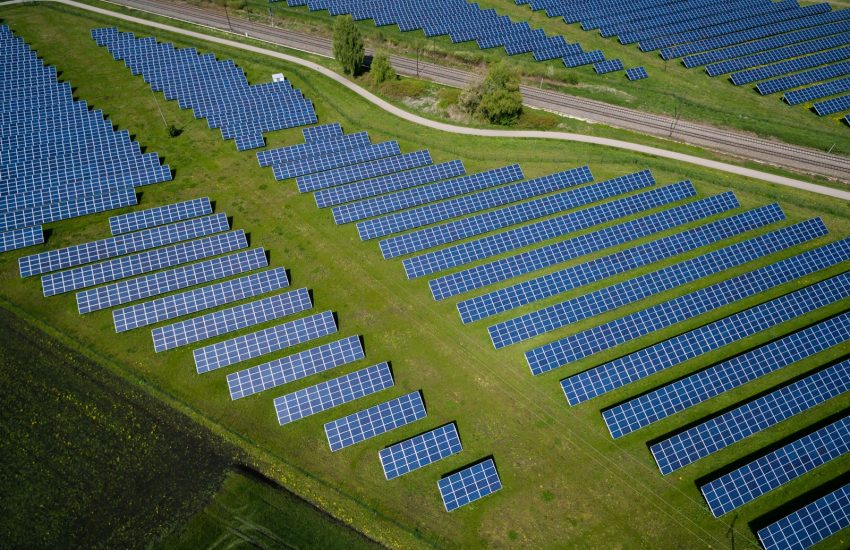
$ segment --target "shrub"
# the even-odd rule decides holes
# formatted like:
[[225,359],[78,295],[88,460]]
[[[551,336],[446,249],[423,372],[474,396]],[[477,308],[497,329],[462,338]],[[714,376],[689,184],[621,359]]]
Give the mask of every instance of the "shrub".
[[507,125],[514,124],[522,113],[522,97],[519,90],[519,76],[504,63],[499,63],[492,66],[483,81],[472,84],[460,94],[458,105],[466,112],[494,124]]
[[392,81],[396,79],[397,75],[390,63],[388,56],[383,51],[375,54],[371,64],[370,73],[374,84],[378,85],[387,81]]
[[357,75],[360,71],[362,67],[365,54],[365,50],[362,37],[351,16],[346,15],[338,18],[335,22],[333,32],[333,54],[337,61],[341,64],[344,74],[353,75]]

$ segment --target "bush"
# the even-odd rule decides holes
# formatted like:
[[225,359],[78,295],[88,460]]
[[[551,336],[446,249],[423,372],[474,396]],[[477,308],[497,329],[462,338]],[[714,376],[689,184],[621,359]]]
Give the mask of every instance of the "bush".
[[519,90],[519,76],[504,63],[499,63],[491,67],[483,81],[479,83],[473,83],[460,94],[458,105],[466,112],[494,124],[507,125],[514,124],[522,113],[522,97]]
[[397,77],[396,73],[392,67],[386,53],[380,52],[375,54],[371,64],[370,73],[373,83],[377,85],[387,81],[394,81]]
[[335,22],[333,32],[333,54],[337,61],[341,64],[344,74],[353,75],[357,75],[360,71],[364,62],[365,51],[363,39],[350,14],[338,18]]

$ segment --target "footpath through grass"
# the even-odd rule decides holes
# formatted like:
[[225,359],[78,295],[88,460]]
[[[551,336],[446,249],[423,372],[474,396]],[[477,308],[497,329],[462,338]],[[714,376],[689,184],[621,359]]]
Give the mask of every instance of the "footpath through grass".
[[[521,353],[540,340],[499,352],[493,350],[483,325],[460,326],[453,302],[433,303],[424,280],[406,281],[399,262],[382,261],[375,242],[360,242],[353,227],[335,227],[329,212],[317,210],[311,196],[297,194],[292,182],[275,182],[270,170],[259,168],[253,153],[239,153],[206,125],[150,89],[89,38],[90,28],[112,24],[146,37],[151,31],[70,10],[41,5],[3,8],[0,15],[74,86],[76,96],[103,110],[120,129],[128,128],[148,151],[156,151],[176,170],[175,181],[141,189],[141,208],[207,195],[251,236],[251,244],[269,250],[273,265],[290,269],[293,287],[311,288],[317,312],[333,308],[340,322],[340,336],[362,334],[368,358],[345,368],[233,403],[229,399],[223,372],[196,376],[189,348],[154,355],[146,329],[116,336],[108,310],[80,318],[71,295],[43,299],[38,279],[20,281],[16,269],[19,256],[107,236],[107,214],[55,224],[47,246],[0,256],[0,295],[78,345],[101,355],[240,447],[265,475],[383,544],[404,547],[610,547],[691,548],[756,543],[747,523],[842,472],[835,464],[777,494],[762,498],[733,519],[712,519],[699,494],[694,480],[839,410],[836,402],[674,476],[661,478],[647,450],[645,442],[730,403],[710,403],[624,440],[611,441],[598,412],[642,386],[581,407],[568,408],[556,380],[589,365],[589,360],[536,379],[530,376]],[[690,178],[702,197],[733,189],[745,209],[779,199],[791,223],[821,214],[835,238],[850,235],[850,206],[830,199],[650,157],[581,144],[534,140],[482,139],[449,135],[408,124],[377,110],[346,89],[304,69],[240,51],[214,47],[218,57],[234,59],[252,82],[269,82],[271,73],[282,72],[315,103],[320,122],[340,121],[348,132],[368,130],[374,142],[396,138],[405,152],[429,148],[436,163],[460,157],[470,173],[518,161],[529,178],[589,163],[597,181],[650,167],[661,184]],[[384,359],[392,361],[397,388],[282,428],[276,424],[271,398]],[[428,420],[336,453],[329,453],[322,428],[323,423],[401,394],[422,389],[428,406]],[[381,447],[452,420],[458,423],[465,451],[438,464],[387,483],[376,456]],[[435,487],[440,475],[492,453],[506,488],[476,504],[447,515]],[[739,400],[833,358],[824,356],[729,396]],[[270,134],[269,147],[301,142],[299,129]],[[741,348],[724,350],[687,366],[672,377],[738,352]],[[791,284],[753,301],[724,308],[715,318],[788,291]],[[210,46],[157,32],[158,38],[209,52]],[[642,346],[667,337],[687,327],[676,327],[633,343]],[[185,132],[171,139],[158,110]],[[798,322],[797,327],[831,314],[825,310]],[[778,255],[737,270],[741,272],[777,260]],[[592,321],[599,324],[627,312],[620,310]],[[748,340],[750,346],[777,336],[778,332]],[[608,284],[660,266],[656,265],[603,283]],[[573,331],[571,327],[549,335],[550,339]],[[657,302],[682,291],[658,295]]]

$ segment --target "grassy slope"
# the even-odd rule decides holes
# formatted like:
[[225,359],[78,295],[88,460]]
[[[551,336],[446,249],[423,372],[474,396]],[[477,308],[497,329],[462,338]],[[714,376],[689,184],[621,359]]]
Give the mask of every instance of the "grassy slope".
[[[730,520],[712,520],[695,487],[693,480],[839,409],[832,402],[801,421],[792,422],[666,479],[659,477],[644,442],[729,403],[720,399],[622,441],[611,442],[597,411],[651,385],[644,384],[577,409],[567,409],[555,380],[589,362],[532,380],[520,356],[531,344],[497,354],[490,348],[483,325],[460,328],[452,303],[432,303],[425,281],[405,282],[399,263],[381,261],[374,243],[360,243],[353,227],[334,228],[328,212],[317,212],[311,197],[298,195],[291,182],[279,184],[247,153],[239,154],[204,125],[151,91],[87,37],[89,28],[106,23],[47,8],[17,7],[0,12],[51,63],[56,63],[88,103],[105,110],[120,128],[129,127],[149,150],[159,152],[177,172],[175,181],[143,190],[142,205],[150,206],[207,194],[252,235],[252,243],[270,249],[273,264],[291,268],[293,285],[313,288],[317,312],[330,307],[339,313],[340,335],[364,334],[368,357],[356,367],[392,359],[398,389],[280,429],[275,422],[270,398],[289,390],[279,390],[231,404],[221,374],[194,376],[189,349],[153,356],[146,330],[120,336],[112,334],[110,313],[104,311],[79,320],[71,295],[44,301],[37,281],[18,282],[14,254],[0,256],[0,294],[41,320],[129,369],[256,453],[261,448],[268,474],[369,535],[386,542],[412,544],[414,537],[435,545],[539,545],[604,546],[689,547],[727,544]],[[702,196],[733,188],[745,206],[764,204],[780,196],[791,221],[822,213],[835,236],[850,235],[849,207],[825,199],[647,157],[588,146],[537,141],[471,140],[414,127],[374,110],[342,88],[303,70],[218,48],[216,53],[236,60],[253,81],[266,81],[271,73],[283,71],[317,104],[320,121],[340,120],[348,131],[369,130],[374,140],[398,139],[406,152],[428,146],[437,161],[462,157],[469,173],[518,160],[529,177],[588,163],[598,180],[649,166],[661,183],[693,178]],[[404,392],[422,388],[429,405],[429,420],[331,456],[322,435],[321,423]],[[391,483],[384,482],[375,454],[380,447],[450,420],[457,420],[466,449],[462,454]],[[493,453],[506,486],[499,494],[451,515],[443,512],[435,486],[441,473]],[[740,540],[753,541],[746,524],[782,502],[838,475],[840,467],[833,464],[742,511],[731,534]],[[51,249],[107,235],[105,215],[60,224],[49,243]],[[732,394],[737,400],[815,365],[800,365]],[[169,140],[153,102],[158,101],[167,119],[186,126],[183,136]],[[298,130],[275,133],[269,145],[300,142]],[[667,331],[637,343],[641,346],[671,333]]]
[[[542,12],[532,12],[528,6],[518,6],[511,0],[483,0],[478,3],[484,8],[493,8],[516,21],[529,21],[533,28],[542,28],[549,34],[561,34],[571,42],[579,42],[585,50],[602,49],[608,58],[620,58],[627,67],[642,65],[649,71],[650,79],[630,83],[620,72],[597,76],[590,65],[569,70],[579,78],[579,86],[566,86],[565,92],[650,112],[654,112],[741,130],[765,137],[775,137],[786,142],[826,150],[834,145],[833,153],[850,154],[847,126],[837,114],[829,117],[817,117],[804,106],[791,107],[783,103],[778,95],[762,97],[751,87],[736,87],[725,79],[708,77],[701,68],[687,69],[677,61],[664,62],[657,53],[640,52],[636,45],[622,46],[614,39],[603,38],[596,32],[584,32],[578,24],[568,25],[560,18],[549,18]],[[474,42],[452,44],[448,37],[443,36],[427,40],[428,49],[435,48],[439,52],[458,52],[462,57],[477,62],[489,62],[508,57],[502,48],[481,51]],[[283,1],[273,4],[274,13],[302,22],[320,32],[326,32],[332,20],[327,11],[309,12],[306,7],[289,8]],[[558,80],[567,70],[558,59],[538,64],[530,54],[510,57],[512,64],[521,68],[533,82],[542,76],[551,76]],[[420,32],[401,33],[396,25],[377,29],[370,20],[358,22],[360,29],[368,37],[382,36],[396,43],[410,46],[416,38],[425,36]],[[259,14],[267,14],[268,4],[260,0],[248,0],[248,7]]]

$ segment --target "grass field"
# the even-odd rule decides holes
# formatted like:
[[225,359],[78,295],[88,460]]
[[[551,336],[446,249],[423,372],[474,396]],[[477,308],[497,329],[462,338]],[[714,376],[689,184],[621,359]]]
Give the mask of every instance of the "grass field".
[[[15,253],[0,256],[0,296],[78,347],[90,350],[238,446],[265,475],[376,540],[391,546],[646,548],[747,547],[755,544],[750,524],[762,521],[781,505],[841,478],[847,468],[835,462],[742,509],[736,517],[713,520],[701,498],[694,481],[845,409],[839,399],[667,478],[661,478],[646,448],[646,442],[847,353],[835,349],[806,364],[799,364],[619,441],[610,440],[598,410],[665,381],[777,336],[779,331],[761,335],[679,369],[574,409],[567,407],[556,380],[615,356],[609,352],[534,379],[529,374],[521,353],[532,346],[647,306],[646,301],[501,352],[492,350],[483,323],[461,328],[452,302],[433,303],[424,280],[405,282],[399,261],[382,261],[374,243],[360,243],[353,227],[335,228],[328,212],[316,210],[312,197],[297,194],[292,182],[275,183],[269,170],[259,169],[253,154],[236,152],[233,145],[149,88],[89,38],[89,29],[115,22],[46,6],[3,7],[0,16],[74,84],[76,96],[105,111],[120,129],[128,128],[148,151],[156,151],[177,171],[173,182],[142,189],[142,207],[207,195],[251,235],[252,246],[266,246],[275,265],[290,268],[294,287],[311,287],[317,311],[333,308],[340,321],[340,335],[363,334],[368,358],[344,370],[392,360],[398,388],[282,428],[276,424],[270,398],[313,383],[315,379],[233,403],[229,400],[223,373],[195,376],[189,349],[153,355],[147,330],[115,336],[108,311],[79,318],[71,295],[43,300],[38,280],[19,281]],[[397,139],[405,152],[428,147],[437,162],[461,157],[469,173],[519,161],[528,178],[588,163],[598,180],[650,167],[661,184],[691,178],[702,196],[733,189],[745,208],[780,200],[791,222],[822,215],[835,238],[850,235],[850,206],[833,200],[649,157],[583,145],[531,140],[478,140],[418,128],[377,111],[344,88],[303,69],[224,48],[213,49],[221,57],[235,59],[253,82],[268,81],[271,73],[283,71],[315,104],[321,122],[340,121],[347,131],[368,130],[374,140]],[[428,405],[429,419],[334,454],[328,453],[322,423],[417,388],[422,390]],[[465,452],[392,482],[385,482],[376,455],[381,447],[452,420],[457,421]],[[452,514],[444,513],[435,484],[442,474],[492,453],[506,489]],[[57,224],[45,250],[107,236],[106,214]],[[616,356],[710,320],[706,317],[616,349]],[[785,333],[850,307],[846,302],[781,327]],[[299,130],[272,133],[269,146],[300,142]],[[766,299],[764,295],[711,314],[712,320]],[[170,139],[158,111],[185,131]],[[773,261],[790,253],[775,256],[726,273],[724,278]],[[681,294],[679,289],[657,296],[655,302]],[[161,32],[157,37],[187,46],[183,41]],[[773,297],[789,291],[791,284],[769,293]],[[829,542],[837,548],[846,543],[846,536]],[[142,36],[145,29],[119,25]],[[658,265],[605,282],[625,279]],[[809,283],[839,270],[806,279]]]

